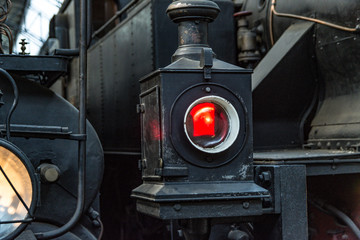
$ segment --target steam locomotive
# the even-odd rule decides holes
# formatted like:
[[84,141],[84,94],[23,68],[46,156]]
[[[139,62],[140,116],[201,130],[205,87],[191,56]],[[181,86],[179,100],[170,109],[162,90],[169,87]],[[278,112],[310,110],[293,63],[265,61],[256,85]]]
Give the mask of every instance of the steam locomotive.
[[0,134],[0,188],[0,239],[285,239],[360,239],[359,198],[360,171],[359,148],[359,99],[360,17],[360,3],[356,0],[341,2],[334,0],[304,1],[269,0],[181,0],[172,2],[163,0],[102,1],[67,0],[51,21],[49,38],[42,48],[40,56],[0,54]]

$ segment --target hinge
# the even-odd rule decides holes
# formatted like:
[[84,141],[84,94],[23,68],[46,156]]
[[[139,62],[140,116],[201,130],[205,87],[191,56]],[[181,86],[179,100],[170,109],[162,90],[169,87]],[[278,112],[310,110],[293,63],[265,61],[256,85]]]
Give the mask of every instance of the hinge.
[[145,105],[143,104],[138,104],[136,105],[137,113],[144,113],[145,111]]

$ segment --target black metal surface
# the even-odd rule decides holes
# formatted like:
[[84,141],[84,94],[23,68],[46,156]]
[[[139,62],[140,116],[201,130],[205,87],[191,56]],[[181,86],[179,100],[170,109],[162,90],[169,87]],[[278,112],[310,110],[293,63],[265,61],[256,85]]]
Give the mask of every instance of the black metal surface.
[[[57,240],[96,240],[97,238],[86,228],[82,225],[78,225],[73,228],[73,229],[62,236],[55,238]],[[40,222],[35,222],[28,226],[27,231],[35,232],[34,233],[42,231],[54,231],[58,229],[59,229],[59,227],[50,223],[46,223],[39,221]],[[14,239],[17,240],[19,239]]]
[[[151,23],[151,8],[149,3],[145,4],[143,3],[141,8],[132,13],[121,25],[95,45],[89,51],[89,68],[88,117],[94,125],[102,141],[105,151],[140,151],[140,137],[139,116],[136,111],[136,103],[138,103],[138,79],[152,70]],[[136,64],[141,59],[142,64]]]
[[32,231],[27,230],[23,232],[16,238],[14,239],[16,240],[36,240],[36,238],[33,233]]
[[55,49],[54,51],[54,55],[67,56],[79,56],[79,49]]
[[123,7],[118,11],[116,12],[114,16],[110,19],[102,26],[94,32],[91,36],[93,38],[94,38],[101,34],[107,27],[124,14],[125,14],[127,10],[128,10],[135,5],[138,1],[139,0],[134,0],[130,2],[125,6]]
[[70,59],[65,57],[57,56],[40,56],[18,55],[0,55],[0,67],[6,70],[12,74],[15,74],[23,76],[26,75],[34,75],[35,79],[43,85],[49,87],[62,75],[66,74],[68,70],[68,64]]
[[209,220],[207,219],[191,219],[187,220],[184,220],[181,222],[183,233],[184,231],[185,239],[190,240],[207,240],[209,239],[210,231],[210,227]]
[[[359,23],[360,3],[355,0],[340,3],[334,0],[326,2],[326,6],[320,2],[308,1],[288,1],[278,0],[275,6],[277,13],[296,15],[300,17],[309,17],[318,20],[314,27],[313,40],[307,39],[309,43],[313,41],[313,46],[308,46],[314,49],[314,53],[302,59],[297,56],[297,62],[311,62],[317,69],[317,75],[307,79],[318,80],[321,95],[318,97],[320,102],[316,115],[311,124],[311,129],[305,130],[309,135],[309,143],[313,144],[318,148],[341,148],[346,149],[351,148],[348,143],[355,145],[359,143],[358,105],[352,103],[358,102],[359,76],[359,65],[357,60],[360,54],[359,49]],[[259,6],[260,2],[252,1],[247,1],[244,6],[246,10],[254,12],[248,19],[252,28],[263,29],[259,36],[268,50],[271,46],[270,35],[274,36],[275,41],[279,41],[286,33],[292,24],[304,22],[294,17],[281,16],[270,10],[271,1],[263,1],[263,7]],[[295,99],[303,99],[302,95],[298,95]],[[291,69],[293,77],[298,74]],[[287,133],[292,129],[286,129]],[[305,21],[311,23],[309,19]],[[330,24],[336,24],[336,27]]]
[[268,53],[262,60],[254,71],[253,79],[254,143],[254,149],[301,147],[304,142],[305,121],[310,110],[315,106],[311,105],[316,94],[316,75],[313,58],[314,57],[312,23],[299,23],[289,27]]
[[[182,204],[166,203],[159,203],[150,201],[137,200],[137,211],[144,213],[150,216],[162,219],[182,219],[205,218],[222,218],[255,216],[259,216],[263,213],[262,210],[262,204],[261,197],[255,199],[250,197],[242,200],[230,201],[232,200],[224,201],[210,201],[202,200],[201,202],[197,201],[188,201]],[[223,211],[219,211],[220,208]]]
[[[258,172],[268,171],[272,172],[273,176],[272,184],[273,188],[272,196],[277,207],[275,212],[280,214],[272,214],[264,217],[261,222],[254,222],[254,229],[255,239],[286,240],[300,239],[304,240],[308,239],[307,205],[306,184],[306,171],[305,166],[298,165],[296,166],[288,166],[262,166],[258,167]],[[257,183],[261,185],[261,181]]]

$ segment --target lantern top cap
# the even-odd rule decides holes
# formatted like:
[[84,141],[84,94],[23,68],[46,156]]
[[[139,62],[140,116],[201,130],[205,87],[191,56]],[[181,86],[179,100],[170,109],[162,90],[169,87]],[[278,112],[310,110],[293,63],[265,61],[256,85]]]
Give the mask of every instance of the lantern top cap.
[[210,22],[214,21],[218,15],[220,11],[220,9],[216,3],[212,1],[208,0],[179,0],[174,2],[170,4],[166,11],[166,12],[170,19],[176,23],[184,21],[195,20]]

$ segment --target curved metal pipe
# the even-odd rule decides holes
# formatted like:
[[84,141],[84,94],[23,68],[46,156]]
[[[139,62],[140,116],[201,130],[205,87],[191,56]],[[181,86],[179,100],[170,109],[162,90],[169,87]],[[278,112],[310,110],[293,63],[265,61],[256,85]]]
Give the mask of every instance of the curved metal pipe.
[[274,45],[273,26],[273,15],[280,17],[291,18],[307,21],[314,22],[323,25],[340,30],[350,32],[360,32],[360,26],[359,24],[354,27],[347,27],[335,24],[322,20],[321,20],[314,18],[298,15],[286,13],[281,13],[277,12],[275,8],[276,4],[276,0],[272,0],[270,10],[269,22],[270,40],[272,45]]
[[12,105],[7,115],[6,120],[6,139],[9,140],[10,138],[10,123],[11,117],[18,103],[19,95],[17,86],[15,81],[7,71],[1,68],[0,69],[0,74],[4,77],[8,79],[11,83],[14,93],[14,100]]
[[319,210],[326,214],[336,217],[341,220],[351,229],[358,239],[360,239],[360,230],[356,224],[344,213],[331,205],[325,203],[321,200],[311,200],[309,197],[307,201]]
[[330,205],[326,204],[324,204],[323,208],[335,216],[340,219],[351,229],[358,239],[360,239],[360,230],[356,224],[344,213],[336,208]]

